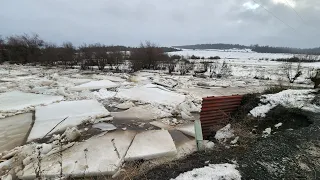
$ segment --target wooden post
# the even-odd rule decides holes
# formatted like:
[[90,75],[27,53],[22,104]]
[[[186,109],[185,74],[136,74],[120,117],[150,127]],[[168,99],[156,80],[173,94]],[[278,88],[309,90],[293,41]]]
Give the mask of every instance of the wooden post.
[[204,150],[203,141],[203,136],[202,131],[201,124],[200,120],[195,120],[194,124],[195,132],[195,137],[198,151],[200,151]]

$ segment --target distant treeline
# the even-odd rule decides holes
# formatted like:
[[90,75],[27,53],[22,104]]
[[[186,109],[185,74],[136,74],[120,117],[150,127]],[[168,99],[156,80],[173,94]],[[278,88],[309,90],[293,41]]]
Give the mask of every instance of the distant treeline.
[[192,45],[178,46],[174,46],[175,48],[190,49],[238,49],[250,49],[255,52],[262,53],[281,53],[300,54],[305,54],[320,55],[320,47],[314,48],[310,48],[302,49],[298,48],[282,47],[263,46],[255,45],[248,46],[236,44],[227,44],[220,43],[216,44],[200,44]]
[[0,37],[0,64],[6,62],[13,64],[41,65],[46,66],[60,66],[68,68],[76,68],[80,67],[81,70],[92,70],[97,67],[100,71],[110,71],[114,72],[129,71],[129,72],[136,71],[143,69],[151,69],[155,70],[171,68],[171,72],[177,61],[182,60],[182,57],[172,57],[164,52],[178,51],[178,49],[167,47],[161,47],[148,41],[145,42],[136,47],[116,46],[105,45],[100,43],[90,44],[84,44],[79,46],[75,46],[70,42],[65,42],[61,45],[56,45],[45,41],[36,34],[28,35],[27,33],[22,35],[15,35],[2,38]]
[[312,48],[304,49],[297,48],[281,47],[277,47],[265,46],[253,45],[255,46],[251,46],[252,51],[254,51],[260,53],[282,53],[299,54],[305,54],[316,55],[320,55],[320,47],[316,48]]
[[176,46],[172,46],[176,48],[189,49],[234,49],[232,48],[241,49],[245,49],[250,47],[242,45],[236,44],[227,44],[219,43],[217,44],[200,44],[192,45]]

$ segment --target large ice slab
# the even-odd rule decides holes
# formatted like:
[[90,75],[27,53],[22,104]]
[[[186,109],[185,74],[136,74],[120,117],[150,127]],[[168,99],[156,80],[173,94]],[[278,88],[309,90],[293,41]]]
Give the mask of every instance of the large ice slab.
[[83,84],[70,88],[70,90],[78,91],[89,90],[94,90],[104,88],[111,88],[119,86],[118,84],[113,82],[109,80],[102,80],[98,81],[93,81]]
[[[122,163],[125,155],[136,133],[137,132],[131,131],[116,131],[114,132],[110,132],[102,136],[96,136],[89,139],[84,142],[81,142],[75,145],[63,152],[62,157],[63,158],[62,162],[63,176],[70,176],[74,177],[112,175],[114,174]],[[53,154],[42,159],[41,167],[43,171],[43,175],[46,177],[59,177],[60,171],[60,166],[59,161],[61,159],[58,154]],[[24,168],[24,172],[21,178],[24,179],[35,179],[34,166],[37,166],[34,164],[29,164]]]
[[104,106],[95,100],[81,100],[79,101],[66,101],[53,104],[46,106],[37,107],[35,115],[36,119],[33,127],[28,138],[28,141],[43,137],[47,133],[62,120],[67,117],[69,117],[56,127],[51,133],[64,130],[68,127],[75,126],[82,123],[85,120],[102,117],[109,116],[110,112],[104,108]]
[[160,109],[151,105],[142,105],[144,106],[139,106],[133,107],[127,110],[119,112],[112,112],[111,114],[114,118],[116,120],[141,120],[146,121],[148,120],[159,119],[167,117],[171,117],[172,115],[171,113]]
[[128,161],[132,160],[145,159],[145,160],[162,157],[165,156],[174,156],[177,152],[175,145],[171,136],[167,130],[154,130],[150,131],[145,131],[137,134],[134,139],[131,146],[130,147],[125,158],[125,160],[129,160]]
[[63,100],[63,96],[53,96],[38,94],[19,92],[21,91],[11,91],[13,92],[8,92],[0,94],[0,112],[11,112],[24,110],[28,108],[33,107],[38,105],[42,105],[49,104],[54,102]]
[[187,124],[176,127],[176,129],[187,135],[194,137],[195,137],[195,132],[194,125],[192,122],[191,124]]
[[119,91],[116,96],[116,97],[123,98],[131,100],[140,101],[150,103],[155,103],[165,105],[176,106],[181,103],[185,100],[185,96],[181,94],[176,93],[165,88],[160,86],[151,84],[148,84],[140,87],[136,87],[129,89],[119,89]]
[[26,138],[28,132],[31,127],[32,121],[32,113],[24,113],[26,114],[22,114],[2,119],[0,119],[0,153],[6,150],[10,150],[17,146],[19,146],[23,144]]

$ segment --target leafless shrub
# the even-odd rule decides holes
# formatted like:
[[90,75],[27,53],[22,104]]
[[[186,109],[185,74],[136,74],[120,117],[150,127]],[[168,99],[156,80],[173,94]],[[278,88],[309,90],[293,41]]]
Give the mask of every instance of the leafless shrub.
[[288,63],[284,63],[283,67],[284,75],[286,76],[290,83],[294,83],[295,80],[302,75],[301,66],[301,62],[298,63],[297,66],[293,66],[295,65],[291,62],[286,62]]
[[41,180],[43,176],[42,175],[42,157],[41,152],[43,148],[41,147],[43,146],[37,146],[35,152],[37,154],[36,159],[37,157],[37,163],[33,164],[34,168],[35,175],[37,180]]
[[175,60],[179,60],[183,57],[179,55],[173,55],[169,57],[171,58],[169,59]]
[[198,56],[193,55],[189,58],[194,60],[197,59],[202,59]]

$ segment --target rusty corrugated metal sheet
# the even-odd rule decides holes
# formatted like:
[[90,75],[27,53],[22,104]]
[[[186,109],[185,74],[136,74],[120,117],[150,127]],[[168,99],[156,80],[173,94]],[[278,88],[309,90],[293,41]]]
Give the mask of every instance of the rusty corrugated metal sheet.
[[203,98],[202,102],[202,106],[200,114],[200,119],[204,138],[205,138],[211,135],[213,131],[216,131],[224,126],[229,123],[230,114],[236,110],[239,106],[241,104],[242,96],[240,95],[235,95],[231,96],[215,96]]

